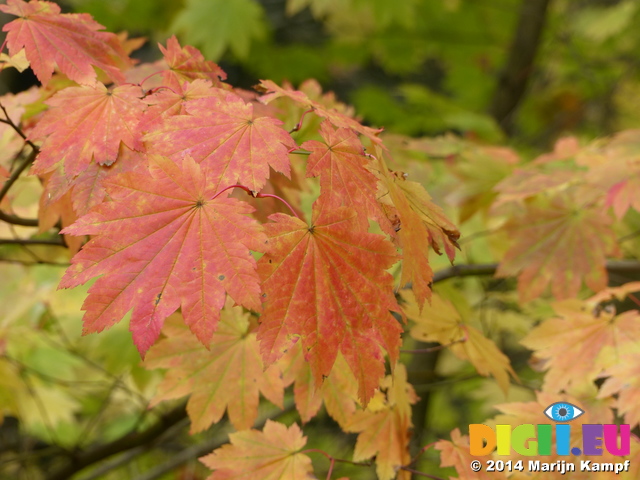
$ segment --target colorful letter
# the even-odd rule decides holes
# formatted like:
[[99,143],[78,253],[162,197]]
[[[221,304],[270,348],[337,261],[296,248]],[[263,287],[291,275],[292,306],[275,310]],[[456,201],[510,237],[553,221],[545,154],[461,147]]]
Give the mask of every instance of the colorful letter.
[[630,425],[626,424],[620,425],[620,449],[617,445],[617,426],[612,424],[604,424],[604,444],[609,453],[618,456],[625,456],[630,454]]
[[530,424],[523,424],[514,428],[512,435],[512,440],[513,448],[518,454],[526,456],[534,456],[538,454],[538,442],[536,441],[534,425]]
[[602,455],[603,453],[602,447],[603,427],[601,424],[582,424],[583,442],[583,455]]
[[[482,424],[469,424],[470,450],[470,454],[474,456],[483,456],[492,453],[496,446],[496,436],[494,431],[489,426]],[[486,441],[486,445],[484,445],[484,441]]]

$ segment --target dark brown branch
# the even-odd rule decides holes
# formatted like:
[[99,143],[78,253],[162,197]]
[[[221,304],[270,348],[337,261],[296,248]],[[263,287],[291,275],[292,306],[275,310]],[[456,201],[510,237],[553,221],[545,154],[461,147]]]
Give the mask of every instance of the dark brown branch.
[[143,431],[131,433],[106,444],[97,446],[87,450],[73,453],[68,464],[51,473],[46,480],[64,480],[69,478],[86,467],[111,456],[146,444],[152,442],[163,434],[169,428],[183,420],[187,416],[184,403],[162,416],[154,425]]
[[539,48],[540,40],[544,28],[548,7],[551,0],[522,0],[515,35],[509,51],[507,60],[498,80],[498,85],[489,108],[490,113],[508,135],[511,130],[513,113],[523,97],[533,70],[536,54]]
[[11,244],[22,245],[44,245],[66,247],[66,246],[62,241],[53,239],[48,240],[46,239],[0,239],[0,245],[7,245]]
[[[494,275],[498,266],[497,262],[492,264],[465,264],[453,266],[435,273],[432,282],[435,283],[456,277],[475,276]],[[606,268],[609,273],[620,274],[640,274],[640,261],[634,260],[610,260],[606,262]]]
[[[169,472],[188,462],[211,452],[228,442],[228,436],[223,432],[217,433],[207,440],[201,443],[187,447],[181,451],[174,454],[165,462],[137,477],[137,480],[154,480],[163,476]],[[289,413],[294,410],[295,406],[291,398],[285,401],[284,409],[267,416],[259,420],[253,428],[262,429],[266,423],[267,419],[275,420]],[[82,480],[91,480],[95,477],[91,476]]]
[[30,145],[35,152],[39,151],[38,147],[35,144],[29,140],[20,127],[15,124],[11,119],[5,107],[0,103],[0,108],[3,112],[7,120],[0,119],[0,122],[5,123],[11,126],[16,132],[19,135],[23,138],[28,145]]
[[[0,190],[0,203],[9,191],[9,190],[23,172],[35,159],[38,153],[37,147],[31,153],[27,158],[15,168]],[[37,227],[39,223],[37,219],[25,219],[12,214],[8,214],[0,210],[0,219],[10,224],[26,226],[33,226]]]
[[34,227],[38,227],[39,223],[37,219],[27,219],[3,212],[0,209],[0,220],[10,224],[23,226]]

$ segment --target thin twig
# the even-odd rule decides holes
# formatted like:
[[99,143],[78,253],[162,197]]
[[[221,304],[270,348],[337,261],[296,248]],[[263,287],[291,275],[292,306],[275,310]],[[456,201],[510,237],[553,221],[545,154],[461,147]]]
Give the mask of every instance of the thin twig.
[[64,247],[66,248],[66,245],[59,240],[53,239],[25,239],[17,238],[15,239],[0,239],[0,245],[8,245],[12,244],[21,245],[44,245]]
[[38,152],[39,148],[30,140],[29,140],[20,127],[15,124],[11,119],[5,107],[0,102],[0,108],[3,112],[7,120],[0,119],[0,122],[5,123],[11,126],[16,132],[20,136],[24,139],[26,143],[30,145],[34,151]]
[[[22,173],[36,158],[38,150],[34,149],[28,157],[13,170],[9,178],[5,182],[0,190],[0,202],[2,201],[12,186],[17,180]],[[37,227],[39,223],[37,219],[25,219],[12,214],[8,214],[0,210],[0,219],[8,223],[16,225]]]

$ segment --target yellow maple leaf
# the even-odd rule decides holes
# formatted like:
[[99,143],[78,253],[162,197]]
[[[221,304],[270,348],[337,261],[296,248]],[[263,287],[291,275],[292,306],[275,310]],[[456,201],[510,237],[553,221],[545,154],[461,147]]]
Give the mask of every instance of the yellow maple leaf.
[[511,367],[509,360],[498,348],[492,340],[486,338],[483,334],[463,320],[459,312],[450,301],[434,294],[430,304],[426,304],[421,312],[412,292],[405,290],[400,292],[404,301],[403,310],[408,318],[415,322],[409,333],[415,339],[426,342],[437,342],[448,347],[456,356],[471,363],[482,376],[492,375],[506,396],[509,386],[509,375],[516,379],[518,377]]
[[418,399],[413,388],[407,381],[406,367],[402,364],[398,364],[395,369],[393,377],[387,376],[381,383],[381,388],[386,390],[386,398],[379,390],[365,410],[357,411],[343,429],[348,432],[359,432],[355,447],[353,460],[357,462],[376,456],[376,472],[379,480],[390,480],[396,477],[400,480],[411,478],[409,472],[401,471],[400,467],[409,463],[410,459],[408,448],[410,436],[409,430],[412,426],[411,417],[411,407]]

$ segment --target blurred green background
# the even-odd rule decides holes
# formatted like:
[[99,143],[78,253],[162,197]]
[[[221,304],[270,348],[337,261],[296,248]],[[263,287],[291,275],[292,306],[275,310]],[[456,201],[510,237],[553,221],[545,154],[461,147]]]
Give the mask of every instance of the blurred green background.
[[[182,44],[195,45],[227,72],[230,85],[249,88],[263,78],[295,85],[315,77],[326,90],[334,90],[340,100],[352,104],[365,123],[384,127],[389,132],[417,136],[436,136],[451,132],[480,143],[510,145],[527,155],[550,149],[557,138],[570,133],[587,140],[639,125],[640,94],[640,2],[633,0],[70,0],[59,3],[66,12],[89,12],[110,31],[128,31],[130,37],[143,36],[150,41],[134,55],[146,62],[160,57],[156,44],[175,33]],[[0,400],[6,418],[0,430],[0,478],[46,479],[61,450],[72,456],[74,448],[91,448],[120,439],[128,432],[141,432],[164,420],[173,424],[144,443],[74,477],[80,480],[97,478],[182,479],[206,478],[206,471],[195,459],[225,440],[226,425],[192,438],[186,432],[187,422],[178,405],[145,409],[160,376],[141,368],[124,322],[99,336],[78,338],[84,288],[61,294],[55,290],[62,268],[53,266],[4,265],[0,288]],[[414,419],[417,428],[412,445],[413,450],[473,421],[481,421],[492,413],[486,400],[500,396],[494,383],[478,376],[472,368],[444,355],[403,359],[412,366],[412,380],[422,400]],[[530,312],[517,312],[515,296],[501,282],[490,295],[478,279],[467,279],[455,286],[465,291],[464,309],[479,305],[472,315],[502,337],[502,345],[525,382],[536,377],[526,368],[526,356],[510,335],[525,333],[534,320],[549,313],[535,304]],[[322,415],[305,427],[312,447],[325,449],[342,458],[349,458],[355,436],[345,434]],[[32,80],[28,73],[16,75],[6,71],[0,77],[2,91],[20,91]],[[445,477],[452,471],[438,469],[438,456],[428,452],[418,466],[426,472]],[[363,479],[374,478],[373,470],[339,465],[333,478],[343,475]],[[514,388],[509,400],[531,398],[524,388]],[[328,463],[320,458],[316,466],[320,475]],[[290,411],[282,417],[289,423],[296,418]],[[174,458],[180,460],[173,471],[168,464]]]

